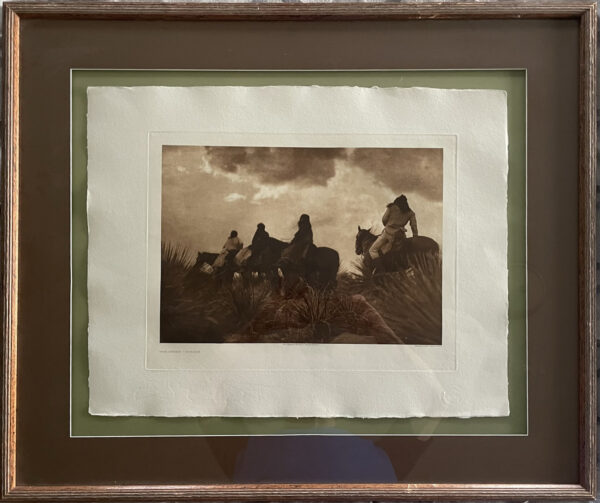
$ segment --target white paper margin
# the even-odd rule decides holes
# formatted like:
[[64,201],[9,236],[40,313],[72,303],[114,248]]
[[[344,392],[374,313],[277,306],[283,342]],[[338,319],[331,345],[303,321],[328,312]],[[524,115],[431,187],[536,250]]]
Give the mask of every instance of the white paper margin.
[[[108,415],[314,417],[442,417],[503,416],[508,414],[506,216],[507,148],[506,95],[504,91],[314,87],[88,88],[88,211],[89,233],[88,291],[89,307],[90,413]],[[458,164],[457,317],[457,370],[441,372],[332,371],[327,369],[209,371],[147,370],[144,365],[146,280],[146,169],[149,131],[180,131],[184,130],[243,134],[456,135]]]

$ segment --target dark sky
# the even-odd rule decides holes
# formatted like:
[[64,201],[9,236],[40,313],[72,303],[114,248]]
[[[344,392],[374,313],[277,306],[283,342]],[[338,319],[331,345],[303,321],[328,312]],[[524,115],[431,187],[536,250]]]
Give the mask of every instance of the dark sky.
[[342,267],[349,268],[355,259],[354,242],[358,224],[378,232],[382,229],[381,218],[388,203],[402,193],[407,195],[409,203],[417,215],[420,234],[430,236],[442,245],[442,149],[376,148],[299,148],[163,146],[162,240],[187,246],[195,257],[195,251],[219,251],[231,230],[236,229],[245,244],[249,244],[258,222],[263,222],[272,236],[285,240],[292,239],[300,213],[308,213],[312,221],[315,245],[333,247],[340,253]]

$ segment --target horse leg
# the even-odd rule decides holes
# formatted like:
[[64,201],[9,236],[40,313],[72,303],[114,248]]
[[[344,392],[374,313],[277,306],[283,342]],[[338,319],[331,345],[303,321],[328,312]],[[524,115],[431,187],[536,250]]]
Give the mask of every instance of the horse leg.
[[372,261],[372,269],[373,273],[380,274],[387,272],[389,269],[388,263],[387,265],[389,255],[385,255],[381,257],[372,258],[371,263]]
[[240,270],[240,273],[244,287],[246,288],[250,286],[252,281],[252,273],[249,269],[245,268],[244,268]]

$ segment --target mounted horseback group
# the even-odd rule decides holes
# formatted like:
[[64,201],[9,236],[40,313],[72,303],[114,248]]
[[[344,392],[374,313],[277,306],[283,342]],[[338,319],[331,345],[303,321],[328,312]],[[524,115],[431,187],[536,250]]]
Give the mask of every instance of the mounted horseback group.
[[217,277],[230,278],[238,271],[244,278],[248,273],[261,274],[273,280],[280,274],[293,281],[303,278],[309,285],[321,288],[335,285],[339,264],[339,253],[332,248],[315,246],[313,242],[313,234],[309,215],[303,213],[298,220],[298,228],[291,242],[287,243],[270,236],[264,223],[259,223],[249,246],[244,247],[235,230],[231,231],[220,253],[213,256],[205,253],[199,253],[194,268],[203,267],[202,271],[214,273]]
[[[409,269],[411,256],[422,254],[439,254],[439,245],[432,239],[418,234],[416,215],[409,205],[405,195],[400,195],[391,203],[387,205],[382,221],[384,228],[383,232],[378,236],[371,233],[370,229],[362,229],[359,225],[355,245],[355,251],[357,255],[361,255],[365,264],[372,270],[373,274],[378,274]],[[406,225],[410,225],[412,237],[408,239]]]
[[[236,272],[245,278],[250,274],[265,276],[274,282],[282,276],[293,284],[301,278],[313,287],[322,288],[335,286],[340,262],[338,252],[332,248],[315,246],[313,242],[313,233],[309,215],[302,214],[297,223],[297,230],[292,240],[288,243],[269,236],[264,223],[258,224],[250,245],[245,248],[236,231],[232,230],[220,253],[198,253],[197,260],[189,274],[193,275],[200,272],[213,274],[219,281],[229,283]],[[359,226],[355,244],[355,253],[363,257],[364,264],[376,274],[409,269],[411,256],[429,253],[436,254],[440,251],[438,245],[433,239],[418,235],[416,215],[409,206],[406,196],[401,195],[388,205],[382,218],[384,231],[378,236]],[[406,225],[411,227],[412,237],[407,237]]]

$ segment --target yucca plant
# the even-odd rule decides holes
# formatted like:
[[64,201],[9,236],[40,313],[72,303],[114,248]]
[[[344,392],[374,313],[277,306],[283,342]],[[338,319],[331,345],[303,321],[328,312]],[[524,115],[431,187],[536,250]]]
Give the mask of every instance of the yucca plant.
[[176,274],[184,274],[192,266],[191,258],[187,249],[183,246],[171,243],[161,242],[161,272],[168,278],[172,278]]
[[377,286],[367,293],[367,297],[380,313],[386,322],[405,343],[412,344],[441,344],[442,332],[442,274],[441,259],[436,256],[428,255],[414,256],[410,262],[411,267],[406,271],[384,274],[377,278]]
[[203,297],[209,297],[201,288],[192,292],[184,287],[185,278],[191,267],[190,255],[184,247],[167,243],[161,243],[161,287],[160,338],[161,342],[219,342],[223,340],[223,333],[218,321],[211,316],[209,305]]
[[244,282],[238,279],[234,279],[233,283],[227,291],[232,313],[235,315],[238,327],[244,327],[254,319],[256,315],[265,305],[269,299],[271,294],[271,285],[264,279],[251,280],[248,282]]

